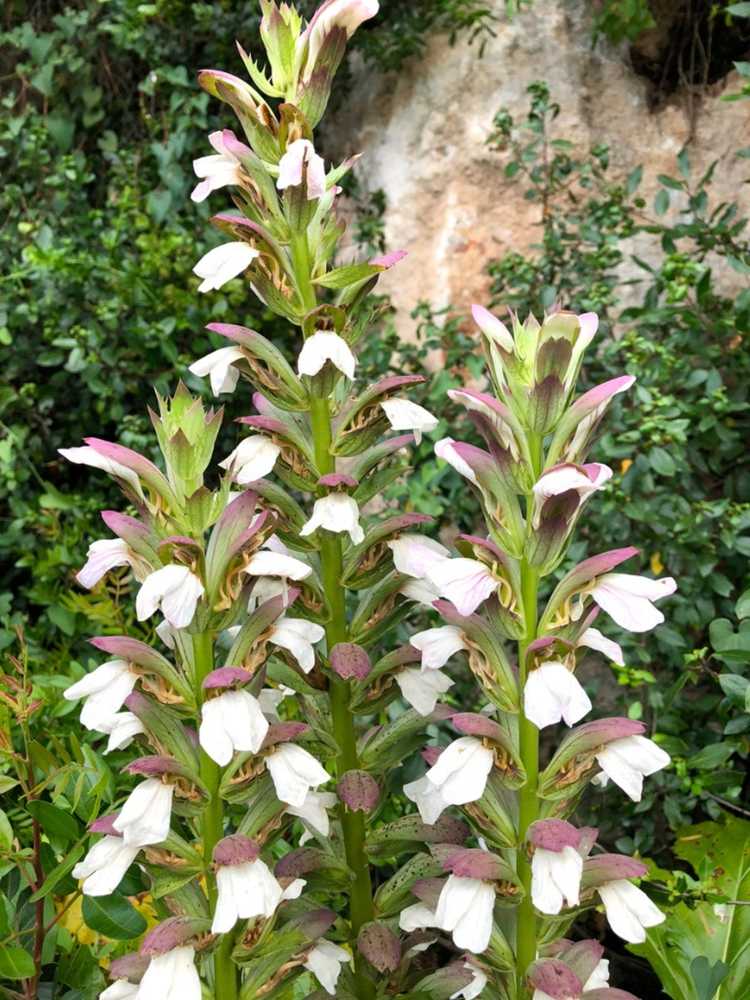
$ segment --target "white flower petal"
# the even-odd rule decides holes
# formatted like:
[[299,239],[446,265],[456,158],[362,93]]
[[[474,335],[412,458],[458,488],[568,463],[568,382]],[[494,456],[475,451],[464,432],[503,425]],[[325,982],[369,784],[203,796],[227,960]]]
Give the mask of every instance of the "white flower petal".
[[415,441],[417,445],[421,443],[423,433],[429,433],[437,428],[440,420],[423,407],[409,400],[394,398],[380,403],[393,430],[410,430],[414,432]]
[[85,856],[72,870],[72,878],[84,880],[82,890],[85,895],[94,896],[110,895],[117,887],[140,850],[138,846],[125,843],[122,837],[107,835],[93,845]]
[[124,843],[135,846],[146,846],[163,842],[169,834],[171,817],[171,808],[174,789],[173,785],[164,783],[159,778],[148,778],[139,784],[130,794],[113,823],[113,827],[122,834]]
[[421,665],[424,670],[433,670],[442,667],[454,653],[468,648],[463,634],[460,629],[454,626],[447,625],[431,628],[417,633],[410,638],[409,644],[422,652]]
[[349,346],[343,338],[333,332],[317,331],[305,340],[298,359],[298,371],[300,375],[315,376],[328,361],[350,379],[354,379],[356,359]]
[[564,720],[568,726],[573,726],[591,710],[592,704],[585,691],[573,674],[563,663],[551,661],[543,664],[529,673],[524,690],[524,711],[526,716],[540,729]]
[[199,292],[206,292],[220,288],[226,283],[241,274],[259,255],[259,251],[242,241],[233,241],[216,247],[206,253],[193,268],[193,273],[203,279],[198,289]]
[[199,578],[190,571],[188,567],[176,564],[170,564],[150,574],[143,583],[136,598],[136,614],[139,621],[147,620],[159,607],[172,628],[180,629],[187,627],[193,619],[198,601],[204,595],[204,588]]
[[446,802],[455,805],[465,804],[478,800],[483,795],[488,775],[493,767],[494,757],[493,751],[485,746],[479,739],[471,736],[464,736],[455,740],[443,750],[437,761],[427,772],[426,778],[440,790],[440,794]]
[[404,785],[403,790],[406,797],[416,804],[420,817],[424,823],[431,825],[437,822],[442,813],[449,805],[441,793],[441,789],[430,781],[426,776]]
[[328,941],[320,939],[309,953],[304,963],[304,967],[312,972],[329,995],[334,996],[342,965],[351,962],[351,955],[344,949]]
[[355,499],[343,493],[331,493],[324,497],[317,499],[314,504],[312,515],[299,532],[304,538],[320,528],[336,533],[349,533],[352,544],[359,544],[364,538],[364,532],[359,522],[359,509]]
[[199,359],[189,366],[189,371],[200,377],[209,376],[212,390],[215,395],[234,392],[238,382],[240,374],[234,363],[244,359],[244,352],[238,347],[225,347],[214,351]]
[[429,568],[435,563],[449,557],[449,550],[433,539],[422,535],[408,533],[386,543],[392,553],[394,566],[397,571],[411,577],[419,579],[425,576]]
[[450,465],[461,475],[473,483],[477,483],[476,475],[469,465],[455,450],[453,446],[455,443],[454,439],[448,437],[441,440],[435,444],[434,449],[436,456],[447,462]]
[[584,646],[601,653],[617,665],[624,666],[624,660],[622,650],[619,644],[605,636],[596,628],[590,627],[584,631],[578,640],[577,646]]
[[264,435],[252,435],[241,442],[226,459],[219,463],[220,467],[232,470],[232,479],[242,486],[262,479],[272,471],[281,452],[281,448]]
[[428,572],[428,579],[439,591],[443,596],[453,603],[460,615],[465,616],[472,615],[484,601],[497,590],[498,582],[484,563],[466,558],[457,558],[443,561],[432,566]]
[[407,668],[401,670],[395,676],[396,681],[406,701],[422,716],[430,715],[434,710],[440,695],[446,692],[454,683],[451,679],[438,670],[423,671],[417,668]]
[[598,892],[604,906],[608,923],[614,932],[623,939],[631,943],[643,943],[646,939],[645,929],[660,924],[666,917],[655,905],[643,891],[626,880],[615,880],[598,887]]
[[182,946],[152,958],[141,981],[137,996],[139,1000],[201,1000],[202,994],[201,982],[194,961],[194,947]]
[[318,761],[307,750],[292,743],[281,743],[266,759],[266,765],[273,780],[277,796],[280,801],[296,807],[302,807],[309,790],[330,780],[330,776]]

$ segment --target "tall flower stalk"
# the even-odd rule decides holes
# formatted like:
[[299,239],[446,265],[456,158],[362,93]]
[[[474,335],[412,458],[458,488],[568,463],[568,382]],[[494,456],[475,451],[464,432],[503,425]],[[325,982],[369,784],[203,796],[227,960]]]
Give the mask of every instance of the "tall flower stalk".
[[[291,357],[253,329],[236,323],[212,323],[208,329],[224,344],[190,366],[219,396],[251,383],[253,412],[239,420],[249,433],[210,471],[223,411],[208,409],[182,385],[151,414],[163,467],[120,445],[94,438],[62,452],[70,461],[103,470],[122,487],[130,512],[101,512],[112,537],[93,542],[78,582],[91,588],[114,569],[128,567],[137,583],[138,636],[100,636],[91,643],[110,658],[66,689],[66,698],[82,701],[81,724],[107,738],[106,752],[135,748],[125,770],[135,783],[114,811],[93,821],[94,843],[73,871],[88,896],[111,897],[133,864],[149,878],[159,921],[134,952],[113,962],[103,999],[251,1000],[306,995],[347,999],[499,1000],[626,1000],[630,995],[610,987],[600,944],[563,937],[581,907],[602,904],[614,931],[635,942],[662,916],[634,881],[646,872],[639,860],[595,851],[596,832],[567,821],[587,783],[611,779],[637,800],[643,779],[669,762],[636,721],[609,718],[577,725],[593,706],[573,674],[580,649],[592,648],[619,660],[619,647],[591,626],[600,607],[623,627],[642,632],[662,620],[652,601],[672,592],[675,585],[612,571],[636,550],[622,549],[588,559],[561,578],[543,607],[540,600],[563,561],[584,505],[612,474],[584,457],[609,402],[633,382],[625,376],[572,400],[583,351],[596,332],[596,317],[558,312],[508,328],[477,306],[492,392],[453,391],[486,441],[486,450],[445,437],[435,448],[480,494],[488,535],[459,537],[457,555],[419,531],[431,518],[381,509],[381,491],[405,472],[401,456],[439,421],[407,395],[423,377],[394,374],[362,387],[357,372],[357,345],[372,332],[369,292],[402,252],[348,264],[336,258],[344,227],[337,214],[338,183],[354,160],[330,167],[316,150],[315,134],[349,35],[378,11],[376,0],[326,0],[307,25],[289,5],[261,0],[266,67],[239,51],[250,81],[220,70],[201,71],[200,84],[234,111],[245,139],[226,128],[208,137],[213,152],[195,162],[197,203],[223,190],[236,205],[211,219],[226,238],[195,265],[201,293],[210,293],[240,276],[265,306],[299,331]],[[445,664],[462,651],[480,687],[481,712],[441,702],[455,683]],[[539,729],[563,721],[572,728],[549,761],[540,764]],[[418,631],[404,624],[416,608],[438,611],[444,624]],[[427,771],[398,790],[398,777],[420,747]]]

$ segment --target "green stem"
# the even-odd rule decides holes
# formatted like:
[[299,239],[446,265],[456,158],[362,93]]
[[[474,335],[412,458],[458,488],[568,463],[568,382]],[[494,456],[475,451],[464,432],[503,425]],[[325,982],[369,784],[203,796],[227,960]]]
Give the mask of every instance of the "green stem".
[[[354,875],[350,896],[350,925],[353,945],[362,925],[372,920],[374,913],[369,863],[365,851],[366,827],[364,813],[348,811],[342,803],[340,813],[347,862]],[[348,641],[349,636],[346,611],[345,590],[341,583],[343,563],[340,535],[322,531],[320,546],[320,559],[322,584],[330,617],[325,630],[329,652],[337,643]],[[339,778],[348,771],[358,769],[359,765],[353,716],[350,710],[350,683],[332,676],[330,686],[330,698],[334,735],[341,751],[337,760],[336,771]],[[321,476],[334,471],[335,463],[330,451],[331,437],[331,425],[328,399],[314,396],[309,403],[316,461]],[[357,969],[358,996],[365,1000],[374,996],[374,985],[364,971]]]
[[[531,896],[531,867],[526,847],[526,837],[529,826],[539,817],[538,785],[539,765],[539,730],[523,713],[523,694],[527,676],[526,653],[529,645],[536,637],[538,621],[538,594],[539,572],[524,559],[521,563],[521,581],[525,628],[525,634],[518,644],[518,666],[521,707],[519,718],[519,749],[527,779],[519,794],[519,827],[518,870],[525,896],[519,906],[516,942],[516,954],[519,998],[529,996],[525,978],[527,969],[537,958],[537,920]],[[529,444],[535,482],[541,473],[542,461],[542,438],[537,435],[530,435]],[[533,495],[528,495],[526,503],[527,532],[531,530]]]
[[[211,911],[215,910],[217,898],[217,888],[215,875],[210,866],[214,848],[223,835],[224,826],[223,807],[219,792],[222,770],[201,748],[200,753],[200,776],[209,794],[209,800],[204,809],[201,819],[201,833],[204,859],[207,866],[206,880],[208,897]],[[214,955],[214,971],[215,995],[223,1000],[236,1000],[238,993],[238,970],[231,957],[234,942],[231,934],[224,934]],[[199,709],[202,704],[204,692],[202,686],[203,680],[214,668],[213,645],[214,636],[207,631],[192,636],[194,660],[195,692]]]

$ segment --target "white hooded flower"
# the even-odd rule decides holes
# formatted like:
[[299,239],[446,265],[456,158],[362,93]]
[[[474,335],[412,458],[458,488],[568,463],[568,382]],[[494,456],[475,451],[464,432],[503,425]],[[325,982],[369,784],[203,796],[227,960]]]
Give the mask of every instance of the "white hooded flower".
[[237,483],[243,485],[257,481],[265,477],[272,471],[282,449],[265,435],[253,435],[241,441],[226,459],[219,463],[220,467],[232,470],[232,478]]
[[174,650],[175,646],[175,631],[169,623],[165,619],[156,627],[155,631],[159,638],[169,650]]
[[495,899],[495,890],[493,885],[482,880],[457,876],[452,874],[448,878],[440,893],[436,910],[436,920],[439,928],[452,933],[453,942],[457,948],[464,949],[476,954],[482,953],[488,946],[492,930]]
[[170,828],[172,802],[174,789],[173,785],[162,781],[158,778],[148,778],[136,786],[130,794],[112,825],[121,834],[125,843],[132,846],[142,847],[163,842],[169,834]]
[[279,162],[279,175],[276,185],[279,190],[298,186],[306,179],[307,196],[308,200],[317,199],[324,195],[326,188],[326,172],[323,158],[316,153],[312,142],[306,139],[298,139],[290,144]]
[[218,896],[211,929],[213,934],[226,933],[232,929],[238,920],[259,917],[270,918],[283,900],[298,898],[305,884],[303,879],[295,879],[285,890],[280,884],[264,862],[259,858],[253,861],[230,865],[219,865],[216,875]]
[[565,846],[559,852],[536,846],[532,859],[532,882],[531,891],[533,904],[540,912],[550,915],[558,914],[564,905],[571,907],[578,905],[581,879],[583,868],[583,857],[573,846]]
[[646,929],[657,925],[665,921],[665,916],[643,891],[625,879],[618,879],[598,887],[598,892],[605,909],[607,920],[613,931],[624,940],[634,944],[646,941]]
[[354,379],[356,359],[349,346],[343,338],[333,332],[317,331],[306,339],[298,358],[298,371],[300,375],[314,376],[329,362],[350,379]]
[[461,630],[455,626],[448,625],[431,628],[417,633],[410,638],[409,644],[422,653],[421,664],[423,670],[435,670],[441,668],[456,652],[467,649],[465,638]]
[[443,812],[450,804],[443,796],[440,788],[433,784],[426,775],[421,778],[402,786],[405,796],[416,805],[423,822],[430,825],[435,824]]
[[604,787],[610,779],[624,791],[632,801],[640,802],[642,795],[643,777],[651,775],[668,766],[671,759],[667,753],[651,740],[638,734],[614,740],[601,749],[596,755],[596,759],[603,773],[594,778],[592,782]]
[[606,959],[601,959],[592,973],[583,985],[584,992],[599,989],[606,989],[609,985],[610,974],[609,969],[609,961]]
[[356,545],[364,540],[364,532],[359,522],[359,508],[355,499],[344,493],[332,493],[315,500],[312,515],[299,532],[301,536],[306,537],[320,528],[337,533],[347,532],[350,537],[352,544]]
[[454,447],[455,442],[453,438],[448,437],[441,440],[435,444],[434,449],[436,456],[449,464],[461,475],[473,483],[477,483],[476,475],[469,465],[456,451]]
[[233,241],[218,246],[207,252],[193,268],[193,273],[203,279],[198,288],[198,292],[206,292],[219,289],[225,284],[242,273],[260,255],[259,251],[242,241]]
[[209,155],[195,159],[193,163],[193,168],[197,177],[203,179],[196,186],[191,194],[191,201],[198,203],[203,202],[212,192],[225,186],[241,184],[243,173],[240,161],[228,148],[224,141],[223,131],[219,130],[208,135],[209,144],[216,150],[216,155]]
[[[533,492],[536,500],[534,523],[538,527],[542,504],[549,498],[573,491],[578,494],[580,508],[592,494],[604,488],[613,475],[612,470],[607,466],[599,463],[586,467],[578,467],[572,464],[562,464],[543,473],[533,487]],[[586,474],[590,468],[592,476]]]
[[130,745],[134,737],[145,732],[143,724],[139,718],[132,712],[127,711],[116,713],[104,721],[97,727],[98,731],[109,735],[108,745],[103,753],[107,754],[115,750],[123,749]]
[[486,308],[478,304],[474,304],[471,311],[474,320],[488,339],[499,346],[506,353],[513,354],[515,349],[514,338],[505,325]]
[[442,751],[437,761],[427,772],[425,776],[429,782],[437,788],[445,801],[453,805],[461,805],[476,801],[483,795],[488,776],[493,766],[494,760],[493,751],[487,747],[477,738],[470,736],[464,736],[455,740]]
[[471,615],[487,598],[497,591],[498,581],[483,562],[467,558],[455,558],[434,564],[428,571],[428,579],[444,597],[453,603],[460,615],[465,616]]
[[89,850],[85,856],[71,871],[74,879],[83,879],[82,892],[89,896],[103,896],[112,894],[119,884],[140,850],[140,846],[126,843],[121,836],[106,835],[96,842]]
[[180,629],[187,627],[193,619],[199,599],[204,595],[204,588],[199,578],[185,566],[174,564],[169,564],[150,574],[143,583],[136,598],[136,614],[139,621],[147,620],[158,608],[173,628]]
[[386,543],[392,553],[394,567],[399,573],[418,579],[424,578],[432,565],[449,557],[449,550],[435,540],[424,535],[408,533]]
[[76,575],[76,579],[81,586],[91,589],[113,568],[127,565],[131,567],[137,579],[142,580],[150,570],[148,564],[131,549],[123,539],[99,539],[89,546],[86,563]]
[[563,719],[568,726],[573,726],[591,710],[592,704],[587,694],[574,675],[563,663],[548,660],[529,673],[524,689],[524,713],[539,729],[558,723]]
[[463,966],[472,973],[472,981],[467,985],[463,987],[451,994],[449,1000],[475,1000],[480,997],[484,989],[488,982],[488,978],[484,971],[472,962],[466,961]]
[[[290,815],[300,818],[317,832],[322,837],[328,837],[330,830],[330,820],[327,810],[334,807],[338,800],[334,792],[319,792],[310,790],[299,807],[287,805],[286,812]],[[300,840],[300,846],[312,837],[307,831]]]
[[212,391],[216,397],[222,393],[233,393],[237,386],[240,374],[239,370],[235,367],[235,363],[244,359],[244,352],[238,347],[231,346],[218,349],[199,359],[189,366],[189,371],[199,377],[209,376]]
[[675,581],[671,576],[655,580],[642,576],[619,573],[606,573],[597,579],[590,591],[593,600],[622,628],[635,633],[645,632],[652,629],[664,621],[664,616],[651,602],[672,594],[678,589]]
[[194,961],[195,952],[192,946],[181,946],[173,949],[163,954],[152,957],[140,984],[137,996],[138,1000],[201,1000],[202,994],[201,982]]
[[594,650],[601,653],[617,665],[624,666],[624,659],[621,647],[617,643],[605,636],[596,628],[590,627],[584,631],[577,641],[577,647],[583,646]]
[[431,670],[427,671],[416,668],[407,667],[395,674],[395,679],[406,701],[422,716],[428,716],[433,712],[439,698],[455,683],[439,670]]
[[342,965],[347,964],[351,961],[351,955],[344,948],[321,938],[309,953],[304,963],[304,967],[312,972],[329,995],[335,996],[337,983],[341,970]]
[[346,31],[347,38],[351,37],[363,21],[375,16],[379,9],[378,0],[329,0],[320,7],[309,28],[299,39],[299,45],[307,44],[307,53],[305,59],[304,81],[308,81],[314,69],[320,49],[330,31],[337,27]]
[[381,405],[393,430],[408,430],[413,431],[416,445],[421,443],[423,433],[429,433],[437,428],[439,421],[436,417],[423,407],[409,400],[396,398],[383,401]]
[[266,764],[273,780],[277,796],[280,801],[297,808],[302,806],[309,791],[330,780],[330,775],[322,766],[307,750],[292,743],[281,743],[266,757]]
[[124,979],[117,980],[99,994],[98,1000],[137,1000],[139,987],[131,983]]
[[65,449],[59,449],[59,453],[65,458],[75,464],[81,464],[104,471],[115,478],[122,480],[128,484],[141,499],[143,495],[138,475],[131,469],[101,454],[92,447],[88,446],[82,446]]
[[325,634],[324,627],[305,619],[282,617],[274,625],[269,637],[269,641],[289,651],[297,662],[302,671],[307,674],[312,670],[315,664],[315,655],[314,644],[322,640]]
[[279,688],[263,688],[258,695],[258,701],[264,715],[278,717],[278,707],[285,698],[295,694],[294,690],[284,685],[279,685]]
[[107,727],[133,689],[139,676],[125,660],[115,659],[101,665],[65,690],[62,694],[66,700],[74,701],[81,698],[85,699],[81,712],[80,719],[85,728],[106,733],[110,731]]
[[228,690],[204,702],[202,709],[202,719],[199,729],[199,743],[210,758],[223,767],[231,761],[234,751],[257,753],[269,729],[269,725],[256,698],[245,690]]
[[[309,576],[312,572],[311,566],[299,559],[284,553],[265,550],[260,550],[252,556],[244,572],[253,577],[268,577],[281,578],[285,580],[300,581]],[[274,594],[281,591],[275,590]]]
[[435,928],[438,926],[435,912],[426,904],[422,902],[417,902],[402,909],[399,916],[399,927],[408,934],[416,930]]

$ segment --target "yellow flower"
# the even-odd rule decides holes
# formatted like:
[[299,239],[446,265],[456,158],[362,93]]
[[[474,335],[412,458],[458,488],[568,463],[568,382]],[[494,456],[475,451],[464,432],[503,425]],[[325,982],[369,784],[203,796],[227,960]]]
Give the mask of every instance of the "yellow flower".
[[622,475],[626,474],[629,469],[633,463],[633,459],[622,459],[620,465],[620,471]]
[[[88,927],[83,920],[82,910],[83,896],[79,895],[69,907],[57,923],[64,928],[80,943],[84,945],[93,945],[99,941],[99,935]],[[56,900],[56,908],[59,913],[71,900],[70,894],[69,896]]]
[[650,559],[650,566],[653,573],[657,576],[661,574],[664,570],[664,566],[661,560],[660,552],[653,553]]

